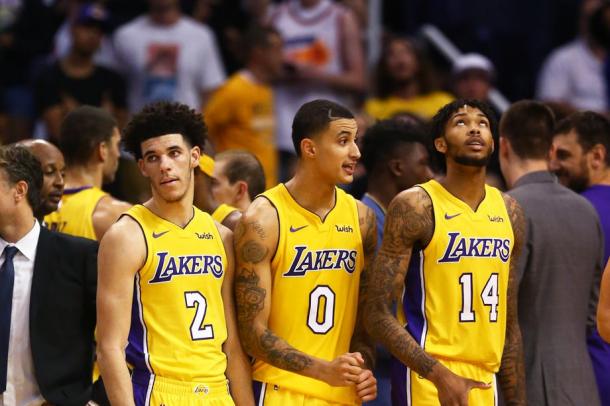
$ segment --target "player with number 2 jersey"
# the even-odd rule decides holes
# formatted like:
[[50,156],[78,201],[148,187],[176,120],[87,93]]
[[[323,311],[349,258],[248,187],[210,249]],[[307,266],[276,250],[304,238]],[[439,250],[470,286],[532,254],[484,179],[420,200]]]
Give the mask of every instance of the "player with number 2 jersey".
[[[132,207],[110,229],[102,239],[99,252],[98,321],[100,370],[112,405],[129,405],[224,406],[253,404],[249,363],[239,343],[233,301],[233,255],[231,231],[216,222],[208,215],[193,206],[193,170],[199,163],[199,145],[203,145],[205,130],[201,115],[187,106],[176,103],[160,102],[146,107],[131,120],[125,134],[126,147],[136,156],[141,171],[151,182],[152,198],[143,204]],[[130,382],[125,359],[134,367]]]

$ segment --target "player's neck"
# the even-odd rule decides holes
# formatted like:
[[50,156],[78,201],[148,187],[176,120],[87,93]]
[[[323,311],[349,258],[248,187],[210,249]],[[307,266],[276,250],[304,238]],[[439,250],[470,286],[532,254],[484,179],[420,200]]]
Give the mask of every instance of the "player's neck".
[[[13,215],[4,217],[7,221],[5,225],[0,221],[0,237],[9,243],[15,243],[22,239],[27,233],[29,233],[33,226],[34,217],[30,208],[22,207],[14,211]],[[25,201],[23,205],[28,205]]]
[[156,10],[150,10],[149,16],[153,22],[157,25],[167,26],[171,26],[179,21],[182,15],[180,9],[176,7],[172,7],[172,8]]
[[520,178],[530,173],[535,172],[544,171],[548,171],[548,165],[546,160],[529,160],[515,160],[508,165],[508,169],[505,175],[505,179],[509,188],[509,189],[513,188]]
[[60,62],[61,68],[67,76],[76,78],[80,78],[87,77],[91,75],[95,67],[91,56],[86,56],[78,54],[77,52],[73,50]]
[[591,183],[590,181],[591,186],[596,185],[610,185],[610,167],[607,167],[603,169],[595,172],[591,174]]
[[455,164],[448,166],[446,176],[438,182],[450,193],[470,206],[473,210],[477,209],[479,205],[485,197],[485,184],[486,174],[485,167],[478,167]]
[[103,184],[103,172],[101,167],[81,166],[72,166],[65,169],[65,189],[72,189],[87,186],[93,186],[99,188],[101,188]]
[[367,193],[374,198],[377,202],[381,204],[383,209],[386,210],[389,205],[391,201],[400,191],[394,185],[392,181],[385,178],[380,178],[373,176],[368,180],[367,187]]
[[191,220],[193,218],[194,212],[192,201],[192,194],[187,193],[183,198],[177,201],[169,202],[157,195],[153,189],[153,197],[148,201],[144,203],[144,206],[160,217],[182,228],[186,226]]
[[323,219],[335,205],[335,184],[330,184],[322,182],[316,177],[308,174],[304,171],[300,169],[292,179],[285,184],[286,188],[298,204],[308,210],[316,214]]
[[393,96],[403,99],[408,100],[415,97],[419,94],[419,86],[414,78],[397,84],[394,91],[392,93]]

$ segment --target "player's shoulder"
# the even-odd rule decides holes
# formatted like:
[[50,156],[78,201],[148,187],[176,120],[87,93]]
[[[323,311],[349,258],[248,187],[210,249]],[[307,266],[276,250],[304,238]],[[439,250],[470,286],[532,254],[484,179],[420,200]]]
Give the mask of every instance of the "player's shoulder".
[[110,244],[115,245],[115,244],[123,249],[130,246],[130,250],[139,244],[146,244],[144,231],[141,224],[133,217],[128,214],[122,214],[115,223],[111,225],[105,233],[101,241],[102,243],[107,245]]
[[397,194],[392,200],[388,208],[388,212],[392,208],[397,207],[419,211],[428,210],[432,208],[432,198],[425,189],[419,186],[414,186]]
[[237,240],[240,237],[241,231],[247,228],[253,228],[259,235],[263,235],[277,232],[279,225],[279,215],[276,207],[269,198],[264,195],[258,195],[243,213],[238,226],[235,231]]

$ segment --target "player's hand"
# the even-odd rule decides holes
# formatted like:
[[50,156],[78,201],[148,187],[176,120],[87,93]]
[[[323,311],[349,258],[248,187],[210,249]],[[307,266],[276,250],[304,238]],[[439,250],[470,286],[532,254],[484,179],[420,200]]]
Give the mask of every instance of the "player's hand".
[[367,369],[363,369],[359,376],[359,380],[356,384],[356,391],[358,396],[362,402],[365,402],[373,400],[377,397],[377,381],[372,372]]
[[440,364],[436,364],[431,374],[430,379],[435,385],[438,391],[438,395],[441,406],[468,406],[468,396],[471,389],[490,389],[492,385],[462,377],[453,373],[447,368]]
[[329,363],[326,367],[322,377],[322,380],[332,386],[348,386],[357,384],[360,375],[362,371],[361,365],[363,365],[364,361],[360,353],[347,353],[337,357]]

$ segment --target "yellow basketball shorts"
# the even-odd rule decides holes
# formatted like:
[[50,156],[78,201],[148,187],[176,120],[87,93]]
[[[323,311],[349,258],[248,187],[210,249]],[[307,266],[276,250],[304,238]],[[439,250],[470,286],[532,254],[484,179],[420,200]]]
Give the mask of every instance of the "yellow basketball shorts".
[[229,392],[228,382],[207,383],[199,382],[178,381],[153,375],[149,375],[148,383],[142,382],[142,379],[132,379],[135,402],[136,406],[235,406]]
[[296,392],[285,388],[282,388],[277,385],[257,381],[253,381],[253,386],[255,402],[255,406],[343,406],[352,404],[355,405],[358,403],[335,403],[308,395],[303,393]]
[[[401,362],[393,358],[392,363],[392,404],[395,406],[439,406],[438,393],[436,388],[432,382],[427,379],[423,378],[411,369],[404,366]],[[491,388],[487,389],[472,389],[469,394],[469,405],[478,406],[497,406],[497,388],[494,374],[475,365],[466,363],[446,360],[438,360],[445,366],[458,375],[468,378],[486,383],[491,383]]]

